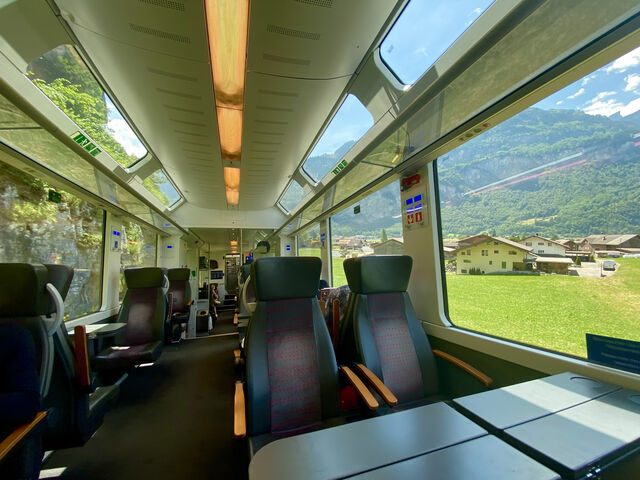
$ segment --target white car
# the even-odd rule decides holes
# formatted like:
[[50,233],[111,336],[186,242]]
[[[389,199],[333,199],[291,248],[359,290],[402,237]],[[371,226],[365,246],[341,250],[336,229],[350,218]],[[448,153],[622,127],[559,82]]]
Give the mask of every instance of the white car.
[[615,261],[611,260],[604,260],[602,266],[603,269],[606,270],[611,270],[615,271],[616,265]]

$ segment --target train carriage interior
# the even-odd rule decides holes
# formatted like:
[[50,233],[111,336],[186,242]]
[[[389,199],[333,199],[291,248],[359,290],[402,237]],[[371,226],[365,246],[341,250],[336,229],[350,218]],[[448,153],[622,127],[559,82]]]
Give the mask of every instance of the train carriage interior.
[[632,0],[84,0],[0,0],[0,479],[214,478],[287,479],[363,478],[640,479],[640,3]]

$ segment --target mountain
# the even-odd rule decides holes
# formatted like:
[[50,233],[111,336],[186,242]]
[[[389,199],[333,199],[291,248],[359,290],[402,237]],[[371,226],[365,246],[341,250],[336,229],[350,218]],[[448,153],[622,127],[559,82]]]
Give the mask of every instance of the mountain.
[[303,167],[308,174],[315,180],[317,181],[323,178],[344,156],[355,144],[355,141],[348,141],[341,146],[333,153],[327,153],[308,158]]

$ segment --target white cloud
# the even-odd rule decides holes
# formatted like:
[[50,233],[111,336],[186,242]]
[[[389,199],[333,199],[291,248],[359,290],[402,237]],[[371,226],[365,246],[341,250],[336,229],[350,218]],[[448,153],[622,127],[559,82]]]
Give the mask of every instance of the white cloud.
[[556,102],[556,105],[560,105],[564,103],[562,100],[560,100]]
[[414,49],[414,54],[421,55],[428,57],[429,56],[426,48],[425,47],[421,47],[415,50]]
[[610,116],[620,111],[624,104],[611,99],[607,101],[598,101],[590,105],[583,110],[586,113],[590,115],[597,115]]
[[605,91],[597,94],[593,99],[586,103],[588,103],[593,104],[609,96],[615,95],[618,92],[612,91]]
[[581,83],[581,86],[586,86],[592,79],[596,78],[596,75],[592,75],[584,78],[583,79]]
[[626,91],[631,91],[635,90],[639,85],[640,87],[640,75],[636,74],[632,74],[625,77],[626,85],[624,89]]
[[570,99],[573,99],[585,93],[585,89],[584,88],[580,88],[577,92],[572,95],[571,95],[566,98]]
[[620,112],[621,116],[625,117],[634,113],[640,110],[640,98],[636,98],[620,109]]
[[610,66],[606,67],[606,72],[615,72],[620,73],[624,72],[629,68],[636,66],[640,64],[640,47],[615,60]]
[[483,11],[483,9],[481,8],[477,8],[473,10],[473,13],[477,15],[480,15]]
[[125,151],[130,155],[135,155],[138,159],[146,154],[146,150],[145,148],[138,139],[125,120],[121,118],[112,118],[107,122],[107,127],[111,132],[112,136],[117,142],[121,144]]

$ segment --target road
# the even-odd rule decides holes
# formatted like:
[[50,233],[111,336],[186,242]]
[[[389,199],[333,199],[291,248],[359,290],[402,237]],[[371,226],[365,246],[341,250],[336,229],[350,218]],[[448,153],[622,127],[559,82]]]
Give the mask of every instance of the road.
[[[603,260],[598,260],[595,262],[582,262],[582,266],[573,266],[569,268],[569,275],[575,275],[586,278],[599,278],[602,276],[610,276],[616,273],[614,271],[601,269],[601,265]],[[620,266],[616,263],[616,269]]]

